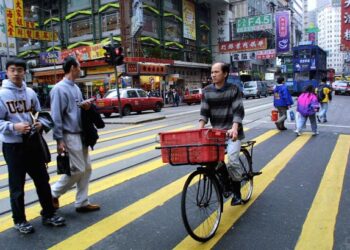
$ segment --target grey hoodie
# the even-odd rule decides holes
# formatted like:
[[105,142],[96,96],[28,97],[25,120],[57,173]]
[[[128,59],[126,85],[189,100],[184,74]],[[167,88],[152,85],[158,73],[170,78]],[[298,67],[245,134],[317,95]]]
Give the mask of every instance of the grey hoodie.
[[40,104],[37,97],[36,93],[32,89],[28,88],[24,81],[20,88],[13,83],[9,80],[4,80],[0,92],[0,141],[8,143],[19,143],[23,142],[21,133],[15,131],[14,126],[15,123],[24,122],[33,123],[30,113],[32,111],[41,111]]
[[51,115],[55,124],[53,131],[53,138],[56,140],[61,140],[63,137],[63,133],[70,133],[77,134],[82,132],[81,119],[81,111],[78,106],[83,100],[82,94],[78,86],[73,82],[65,78],[63,80],[56,84],[54,88],[50,91],[51,107]]

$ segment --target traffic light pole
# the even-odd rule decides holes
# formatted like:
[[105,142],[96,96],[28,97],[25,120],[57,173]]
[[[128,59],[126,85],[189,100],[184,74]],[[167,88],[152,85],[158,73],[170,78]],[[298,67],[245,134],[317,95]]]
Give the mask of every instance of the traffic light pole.
[[[118,77],[117,66],[115,65],[113,65],[114,69],[115,79],[117,92],[118,102],[118,109],[120,117],[121,119],[123,116],[123,112],[121,103],[119,87],[118,81]],[[110,39],[112,47],[114,47],[113,35],[111,32],[110,37]]]

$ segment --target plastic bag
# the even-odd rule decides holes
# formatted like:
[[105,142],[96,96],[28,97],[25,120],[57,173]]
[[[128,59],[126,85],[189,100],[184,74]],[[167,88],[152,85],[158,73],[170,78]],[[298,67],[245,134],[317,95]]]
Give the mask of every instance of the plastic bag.
[[287,118],[288,122],[292,122],[295,121],[295,114],[294,110],[290,109],[288,110],[287,111]]

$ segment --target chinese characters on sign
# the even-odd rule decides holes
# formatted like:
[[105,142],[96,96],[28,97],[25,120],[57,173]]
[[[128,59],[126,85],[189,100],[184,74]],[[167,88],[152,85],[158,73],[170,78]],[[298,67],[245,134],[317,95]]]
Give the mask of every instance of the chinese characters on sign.
[[341,48],[339,49],[344,50],[349,50],[350,48],[350,0],[341,0]]
[[247,61],[256,59],[256,52],[245,52],[243,53],[234,53],[232,56],[232,61]]
[[276,53],[285,53],[290,51],[290,11],[279,11],[281,12],[276,12],[275,16],[276,30],[275,35],[276,33]]
[[183,34],[184,38],[190,39],[192,40],[196,40],[196,31],[195,12],[195,7],[194,3],[188,0],[183,0]]
[[249,32],[258,31],[269,29],[272,29],[272,16],[273,15],[270,14],[266,15],[248,17],[245,17],[237,19],[237,33]]
[[256,59],[260,60],[271,59],[275,58],[276,57],[276,53],[275,49],[268,49],[270,50],[266,50],[258,51],[256,53]]
[[267,39],[265,38],[259,38],[255,39],[251,39],[234,41],[227,42],[223,42],[219,43],[219,52],[221,53],[240,52],[246,51],[263,50],[267,48]]

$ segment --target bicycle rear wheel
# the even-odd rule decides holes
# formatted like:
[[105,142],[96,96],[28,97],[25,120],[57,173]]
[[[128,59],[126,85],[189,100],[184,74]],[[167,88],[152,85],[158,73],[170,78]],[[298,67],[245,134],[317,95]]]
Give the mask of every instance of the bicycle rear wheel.
[[183,189],[182,196],[181,209],[184,225],[189,235],[194,239],[201,242],[207,241],[213,237],[220,223],[223,202],[222,201],[222,196],[216,179],[204,169],[199,169],[191,174],[186,181]]
[[252,170],[250,154],[249,153],[246,149],[242,149],[241,152],[239,159],[242,166],[244,170],[242,182],[241,180],[241,198],[245,203],[249,201],[253,192],[253,179],[250,173],[251,173]]

